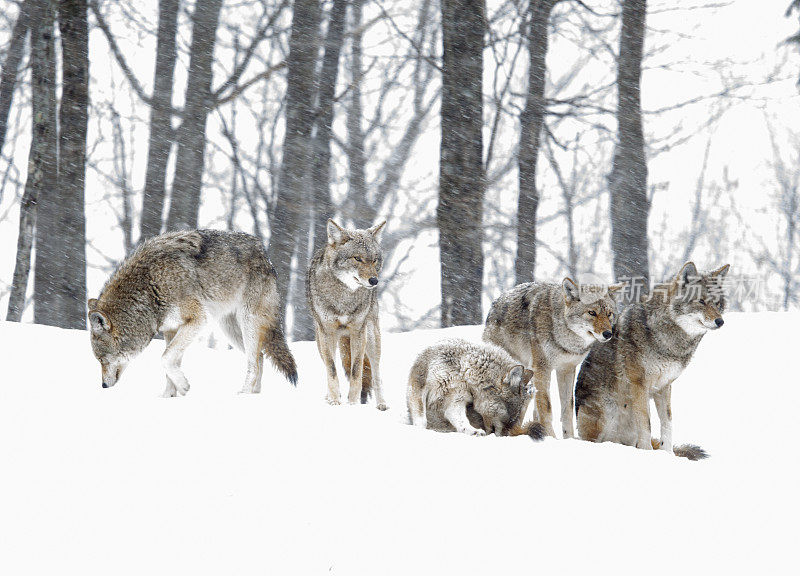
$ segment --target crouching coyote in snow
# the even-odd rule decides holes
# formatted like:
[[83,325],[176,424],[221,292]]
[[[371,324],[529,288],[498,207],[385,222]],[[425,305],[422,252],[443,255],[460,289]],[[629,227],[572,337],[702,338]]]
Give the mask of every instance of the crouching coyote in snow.
[[409,377],[407,396],[409,417],[413,425],[441,431],[452,431],[481,436],[494,432],[498,436],[528,435],[537,440],[544,438],[544,429],[540,423],[531,423],[523,428],[524,410],[533,394],[533,387],[528,385],[533,374],[499,347],[489,344],[476,344],[454,338],[432,346],[422,351],[413,365]]
[[255,393],[260,391],[264,352],[270,357],[277,368],[295,386],[298,378],[295,361],[286,343],[280,322],[279,301],[275,272],[260,241],[249,234],[208,230],[198,230],[167,233],[148,240],[128,256],[104,286],[99,297],[88,301],[92,349],[102,368],[102,387],[107,388],[115,385],[128,362],[142,351],[160,330],[167,344],[162,359],[168,382],[163,396],[185,395],[190,386],[180,367],[184,351],[199,333],[209,317],[216,319],[231,342],[247,355],[247,374],[242,392]]

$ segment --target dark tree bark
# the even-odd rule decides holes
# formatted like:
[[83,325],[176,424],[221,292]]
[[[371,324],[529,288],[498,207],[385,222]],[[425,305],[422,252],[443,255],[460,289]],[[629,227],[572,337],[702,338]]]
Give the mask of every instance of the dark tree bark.
[[482,55],[485,24],[485,8],[483,0],[441,0],[443,42],[439,200],[437,211],[441,272],[441,323],[443,327],[467,324],[479,324],[483,321],[481,304],[483,267],[482,242],[483,238],[482,215],[485,180],[482,158],[482,71]]
[[[55,233],[58,220],[57,192],[58,188],[56,78],[54,27],[55,8],[51,0],[35,0],[30,7],[32,106],[32,139],[28,167],[28,178],[22,206],[18,246],[17,263],[20,273],[15,270],[15,290],[21,290],[21,298],[14,298],[14,308],[21,315],[27,281],[27,271],[30,267],[30,240],[22,237],[35,226],[36,240],[36,265],[34,271],[34,318],[36,322],[57,325],[58,317],[58,301],[54,282],[59,264],[59,244]],[[13,310],[10,301],[9,314]]]
[[222,0],[198,0],[194,12],[189,66],[183,118],[177,133],[178,150],[167,225],[167,230],[190,229],[197,228],[204,168],[207,116],[213,106],[211,88],[213,70],[212,68],[215,42]]
[[362,51],[362,12],[364,0],[354,0],[351,4],[351,15],[353,31],[351,39],[351,61],[350,65],[351,73],[350,102],[347,112],[346,120],[347,136],[347,151],[349,178],[349,202],[356,226],[369,226],[373,224],[371,217],[372,215],[367,197],[366,172],[366,161],[364,147],[364,133],[362,127],[363,112],[361,83],[363,74]]
[[543,121],[546,109],[545,94],[546,66],[546,57],[548,49],[548,25],[551,12],[558,0],[531,0],[528,36],[529,67],[528,74],[528,85],[525,108],[520,118],[521,131],[518,156],[518,169],[519,191],[517,218],[517,250],[515,262],[515,280],[517,284],[533,281],[536,258],[536,233],[539,193],[536,184],[537,169]]
[[[279,174],[275,213],[271,223],[269,252],[277,273],[279,293],[281,300],[281,318],[285,319],[289,284],[292,278],[292,260],[298,249],[307,250],[308,244],[297,241],[305,235],[308,240],[308,206],[311,199],[308,191],[310,186],[311,140],[314,111],[315,85],[315,71],[320,21],[320,8],[318,0],[295,0],[287,62],[286,123],[281,166]],[[295,304],[301,306],[305,305],[304,299],[297,298]],[[299,270],[299,274],[305,274],[305,270]]]
[[609,182],[611,225],[612,229],[611,242],[614,278],[618,281],[631,281],[634,289],[627,292],[630,298],[636,298],[636,285],[647,291],[649,286],[649,272],[647,226],[649,211],[649,202],[647,194],[647,182],[648,172],[645,154],[640,97],[640,84],[646,16],[646,0],[624,0],[622,8],[622,24],[619,49],[617,82],[618,94],[617,118],[618,122],[618,135]]
[[[311,229],[311,254],[327,241],[326,222],[328,218],[333,216],[333,206],[330,195],[330,174],[333,109],[341,50],[344,39],[344,29],[347,0],[333,0],[330,11],[322,61],[318,82],[317,108],[312,143],[313,149],[312,178],[313,200],[310,205]],[[313,320],[305,300],[300,294],[304,294],[304,290],[295,290],[293,300],[294,315],[293,336],[294,341],[314,340],[314,331]],[[308,264],[308,259],[302,256],[308,252],[303,237],[298,235],[298,271],[297,278],[301,279]]]
[[[335,91],[338,80],[339,61],[344,38],[345,17],[348,0],[333,0],[329,20],[320,74],[316,126],[313,142],[314,154],[312,178],[314,194],[314,220],[312,244],[313,252],[325,243],[327,238],[326,227],[327,218],[333,217],[333,207],[330,194],[330,173],[333,114]],[[355,0],[356,4],[361,0]]]
[[62,51],[62,92],[59,113],[59,144],[57,209],[59,213],[57,222],[58,254],[60,265],[56,268],[57,276],[53,284],[59,301],[59,315],[55,324],[64,328],[83,329],[86,323],[85,187],[85,173],[88,118],[88,88],[89,74],[87,0],[60,0],[58,15]]
[[29,22],[28,11],[29,0],[20,3],[20,10],[12,31],[11,39],[0,74],[0,153],[2,150],[7,132],[8,118],[14,95],[19,67],[23,55]]
[[173,81],[176,58],[176,43],[177,17],[181,0],[159,0],[159,15],[153,92],[150,115],[150,128],[148,154],[140,229],[140,240],[157,235],[161,232],[166,189],[166,172],[173,141],[171,112],[173,92]]

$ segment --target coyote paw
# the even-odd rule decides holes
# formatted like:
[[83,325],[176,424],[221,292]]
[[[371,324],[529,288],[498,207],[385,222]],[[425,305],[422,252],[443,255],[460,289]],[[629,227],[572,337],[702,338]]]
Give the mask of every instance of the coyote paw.
[[467,431],[467,433],[473,436],[486,436],[486,432],[484,430],[480,429],[475,429],[471,431]]
[[340,405],[340,398],[336,397],[328,396],[326,396],[326,402],[330,405]]
[[636,448],[646,450],[653,450],[654,448],[652,442],[650,438],[646,438],[648,439],[639,440],[636,444]]
[[385,403],[382,402],[377,404],[377,409],[381,411],[385,411],[389,408],[388,407]]

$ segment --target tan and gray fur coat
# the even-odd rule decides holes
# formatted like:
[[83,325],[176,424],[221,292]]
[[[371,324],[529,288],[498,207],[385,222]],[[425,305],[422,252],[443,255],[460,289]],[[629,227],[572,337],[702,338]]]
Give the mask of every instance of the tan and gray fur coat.
[[[722,282],[729,269],[727,265],[708,273],[698,274],[694,263],[686,263],[672,282],[656,285],[650,297],[627,308],[618,320],[611,343],[594,346],[581,367],[576,386],[576,411],[579,435],[583,439],[596,442],[610,441],[644,449],[659,448],[673,452],[671,398],[672,384],[687,366],[705,334],[722,326],[725,306]],[[660,422],[660,441],[651,441],[649,402],[654,401]],[[676,454],[689,457],[703,457],[704,453],[694,445],[674,448]]]
[[377,408],[384,411],[387,407],[382,390],[380,374],[381,341],[377,287],[379,283],[378,276],[384,262],[378,236],[385,225],[385,221],[368,229],[348,230],[328,219],[327,230],[328,242],[313,255],[306,279],[306,296],[314,321],[316,342],[327,373],[327,401],[331,404],[340,404],[339,384],[335,364],[336,349],[339,349],[344,370],[350,384],[348,398],[349,403],[366,402],[371,392],[374,392]]
[[414,425],[441,431],[455,431],[472,435],[484,435],[494,432],[497,436],[527,434],[537,439],[542,438],[541,428],[537,425],[522,428],[523,410],[534,391],[527,386],[532,374],[499,347],[489,344],[477,344],[459,339],[451,339],[429,347],[419,354],[410,371],[407,393],[407,402],[410,422]]
[[573,416],[573,397],[575,369],[583,360],[594,342],[605,342],[611,337],[617,307],[613,295],[620,286],[578,285],[568,277],[560,284],[542,283],[527,283],[519,285],[500,296],[493,304],[487,318],[482,339],[503,348],[516,360],[533,371],[533,380],[536,389],[534,419],[542,424],[547,435],[554,436],[549,388],[551,371],[556,370],[561,407],[561,419],[563,438],[574,437]]
[[233,344],[247,355],[247,372],[242,392],[259,392],[262,371],[263,353],[267,354],[291,383],[296,385],[297,373],[294,359],[286,344],[280,321],[276,274],[260,241],[249,234],[211,230],[195,230],[166,233],[148,240],[128,256],[107,282],[97,299],[90,299],[88,303],[92,348],[101,365],[103,387],[108,388],[116,383],[129,360],[140,353],[159,331],[163,333],[167,345],[162,358],[167,377],[165,396],[183,395],[189,390],[189,384],[180,368],[182,356],[209,318],[216,319]]

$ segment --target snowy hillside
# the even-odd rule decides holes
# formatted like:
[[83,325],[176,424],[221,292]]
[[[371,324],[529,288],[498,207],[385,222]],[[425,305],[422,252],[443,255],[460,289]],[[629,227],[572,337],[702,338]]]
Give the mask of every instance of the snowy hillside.
[[673,398],[675,442],[696,442],[711,452],[710,460],[695,462],[614,445],[555,440],[536,444],[526,438],[481,438],[431,432],[405,426],[405,376],[419,349],[449,334],[479,339],[478,327],[385,335],[383,373],[390,410],[382,414],[372,406],[330,407],[324,403],[324,371],[313,342],[292,345],[301,372],[298,390],[267,369],[261,396],[240,396],[245,361],[240,354],[192,346],[183,363],[193,389],[186,398],[161,399],[164,379],[158,359],[164,343],[157,340],[130,366],[115,389],[101,390],[99,366],[90,352],[88,334],[30,325],[0,324],[1,376],[0,403],[0,574],[41,574],[489,574],[503,573],[614,574],[781,574],[795,569],[800,503],[797,487],[800,460],[796,446],[798,376],[790,371],[798,352],[794,325],[800,314],[727,315],[724,329],[706,336],[692,364],[676,383]]

